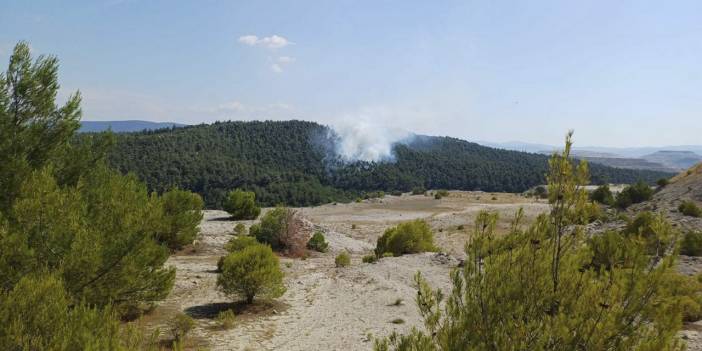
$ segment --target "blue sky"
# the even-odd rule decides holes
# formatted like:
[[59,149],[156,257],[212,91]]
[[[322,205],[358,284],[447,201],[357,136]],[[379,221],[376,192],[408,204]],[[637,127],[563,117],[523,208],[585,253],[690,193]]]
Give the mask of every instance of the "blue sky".
[[330,124],[358,121],[434,135],[448,135],[472,140],[515,141],[559,144],[567,129],[575,129],[579,145],[628,146],[702,144],[702,1],[222,1],[174,1],[128,0],[58,1],[2,0],[0,15],[0,57],[4,70],[13,45],[19,40],[29,41],[35,53],[54,54],[61,60],[62,97],[79,88],[84,96],[84,120],[136,119],[193,123],[232,119],[304,119]]

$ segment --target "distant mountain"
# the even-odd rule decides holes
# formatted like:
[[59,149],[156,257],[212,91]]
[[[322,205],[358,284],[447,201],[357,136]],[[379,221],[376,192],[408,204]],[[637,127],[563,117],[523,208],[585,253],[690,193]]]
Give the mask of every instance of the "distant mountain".
[[139,120],[122,120],[120,121],[81,121],[81,125],[79,132],[85,133],[86,132],[100,132],[110,130],[117,133],[124,132],[137,132],[147,130],[155,130],[164,128],[181,127],[186,125],[170,122],[155,122]]
[[[328,202],[353,200],[369,192],[382,191],[408,191],[414,188],[521,192],[544,182],[548,167],[548,157],[543,155],[496,149],[454,138],[426,136],[417,136],[408,142],[394,144],[393,149],[395,158],[393,162],[344,162],[335,152],[336,138],[329,128],[312,122],[298,121],[253,121],[249,122],[222,122],[149,132],[116,134],[115,146],[108,158],[112,166],[124,172],[133,172],[147,184],[151,190],[162,191],[178,186],[201,194],[209,208],[219,208],[227,192],[235,188],[242,188],[256,192],[256,200],[265,205],[285,204],[295,206],[313,205]],[[614,168],[593,164],[590,169],[593,183],[631,183],[640,179],[650,182],[673,175],[669,173]]]
[[[702,161],[702,145],[681,145],[679,146],[649,147],[627,147],[623,148],[590,146],[580,147],[574,147],[572,153],[574,157],[585,159],[592,163],[600,164],[612,167],[626,169],[637,169],[668,172],[678,172]],[[502,143],[479,142],[484,145],[508,150],[523,151],[548,155],[559,148],[549,145],[528,143],[513,141]]]
[[[674,145],[676,146],[626,147],[612,147],[590,146],[576,146],[572,149],[574,153],[605,154],[609,157],[640,158],[645,155],[651,154],[660,151],[690,151],[702,156],[702,145]],[[550,153],[554,150],[559,150],[560,146],[515,141],[503,142],[498,142],[478,141],[477,143],[483,145],[502,149],[538,153]],[[596,156],[594,155],[586,155],[589,156]]]
[[701,162],[702,162],[702,156],[690,151],[674,151],[662,150],[641,157],[641,158],[651,162],[658,163],[670,168],[680,171],[685,170]]

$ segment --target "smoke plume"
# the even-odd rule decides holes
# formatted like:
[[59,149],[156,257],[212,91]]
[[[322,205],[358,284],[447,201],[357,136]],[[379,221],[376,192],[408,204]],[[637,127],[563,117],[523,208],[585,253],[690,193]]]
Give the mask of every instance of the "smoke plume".
[[362,117],[355,120],[351,120],[347,119],[341,122],[335,124],[330,132],[329,139],[333,140],[333,149],[336,154],[342,161],[347,162],[363,161],[368,162],[391,162],[395,160],[395,156],[393,152],[393,146],[398,143],[408,143],[414,135],[399,128],[395,128],[382,125],[367,118]]

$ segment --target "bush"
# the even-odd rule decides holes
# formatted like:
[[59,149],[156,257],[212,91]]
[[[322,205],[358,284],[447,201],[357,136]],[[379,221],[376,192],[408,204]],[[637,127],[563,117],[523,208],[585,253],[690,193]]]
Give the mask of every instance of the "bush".
[[222,266],[222,271],[217,280],[217,285],[226,295],[241,297],[245,299],[246,303],[252,303],[256,296],[264,296],[270,298],[280,297],[286,290],[283,284],[283,274],[279,266],[279,261],[269,246],[260,244],[256,244],[247,247],[239,251],[231,253],[224,259]]
[[630,205],[650,200],[653,194],[653,191],[649,185],[642,181],[640,181],[632,185],[626,187],[617,195],[615,203],[618,207],[623,209],[629,207]]
[[661,255],[663,254],[662,250],[668,246],[672,239],[671,237],[661,235],[660,230],[657,226],[662,219],[650,212],[645,211],[638,214],[627,226],[624,230],[623,233],[629,236],[637,236],[644,240],[647,252],[652,255]]
[[236,220],[252,220],[257,218],[260,213],[260,207],[257,206],[255,200],[255,193],[237,189],[228,193],[223,205],[224,210],[231,214],[232,218]]
[[378,258],[377,256],[373,254],[369,254],[362,257],[362,262],[365,263],[373,263],[377,262]]
[[679,205],[678,209],[682,214],[686,216],[697,217],[701,217],[702,215],[702,211],[694,202],[690,201],[684,201]]
[[270,245],[273,250],[280,251],[285,251],[288,255],[300,256],[305,253],[307,239],[302,230],[302,222],[294,210],[284,207],[277,207],[264,215],[261,219],[260,224],[254,225],[250,228],[250,234],[256,237],[259,242]]
[[544,199],[548,198],[548,191],[545,186],[541,185],[540,185],[534,188],[534,195],[538,198]]
[[224,247],[229,253],[240,251],[247,247],[258,244],[260,243],[253,237],[249,236],[238,236],[240,237],[235,237],[231,239]]
[[204,204],[202,199],[199,195],[186,190],[181,190],[176,188],[164,193],[162,197],[163,215],[163,220],[164,228],[158,233],[156,237],[158,241],[165,244],[171,249],[180,249],[183,245],[191,244],[196,237],[199,231],[198,226],[203,217],[202,209]]
[[238,236],[242,236],[246,235],[246,226],[243,224],[242,223],[238,223],[234,228],[234,234]]
[[667,178],[662,178],[658,180],[657,179],[656,184],[661,188],[662,188],[666,186],[670,183],[670,180]]
[[414,195],[421,195],[426,193],[426,189],[423,187],[414,187],[412,190],[411,194]]
[[195,326],[195,322],[192,317],[184,313],[179,313],[169,322],[169,328],[173,337],[175,341],[180,341],[185,339],[189,333]]
[[702,256],[702,232],[687,232],[684,236],[681,242],[680,249],[680,254],[688,256]]
[[601,204],[610,205],[610,206],[614,204],[614,197],[607,183],[596,188],[589,196],[591,201],[596,202]]
[[403,223],[395,227],[388,229],[377,241],[377,245],[375,251],[376,255],[380,257],[387,252],[391,252],[395,256],[400,256],[404,254],[408,254],[429,251],[436,251],[434,244],[433,234],[430,228],[426,222],[422,220],[416,220]]
[[220,311],[217,316],[216,320],[220,325],[223,329],[231,329],[234,325],[236,320],[236,316],[234,312],[230,309],[226,309],[228,310]]
[[393,196],[402,196],[403,192],[402,194],[402,191],[396,190],[394,191],[392,191],[391,194]]
[[345,251],[337,255],[335,259],[335,263],[336,267],[346,267],[350,265],[351,261],[350,255]]
[[321,231],[316,231],[307,243],[307,248],[313,250],[320,252],[326,252],[328,247],[328,243],[325,241],[325,237]]
[[437,190],[435,193],[435,199],[440,199],[444,197],[448,197],[449,196],[449,192],[446,190]]

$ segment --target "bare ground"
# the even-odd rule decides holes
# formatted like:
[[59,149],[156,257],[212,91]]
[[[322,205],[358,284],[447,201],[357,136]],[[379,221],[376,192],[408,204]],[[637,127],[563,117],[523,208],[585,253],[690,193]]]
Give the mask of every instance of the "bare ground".
[[[172,292],[146,319],[147,325],[165,330],[168,321],[181,310],[196,319],[196,327],[192,334],[190,346],[218,350],[368,350],[372,348],[372,338],[388,336],[392,331],[405,332],[422,324],[414,300],[416,292],[413,277],[419,270],[435,288],[450,288],[449,271],[457,265],[456,259],[429,253],[382,259],[376,264],[361,263],[361,257],[371,252],[377,238],[389,227],[408,220],[420,218],[427,220],[435,231],[438,245],[446,252],[459,257],[477,213],[481,210],[497,211],[502,215],[497,230],[506,230],[515,212],[522,207],[529,221],[548,208],[545,203],[513,194],[473,192],[452,192],[451,196],[439,200],[421,195],[396,197],[392,196],[349,204],[335,204],[299,209],[301,215],[314,226],[324,231],[330,246],[327,253],[315,253],[306,259],[281,258],[287,292],[275,301],[257,301],[252,307],[236,303],[216,290],[216,261],[225,252],[223,246],[231,237],[236,222],[228,220],[227,213],[220,211],[205,211],[200,234],[193,248],[171,257],[167,263],[177,268],[176,284]],[[237,323],[229,330],[221,329],[215,320],[217,313],[229,308],[237,311]],[[334,257],[342,250],[351,252],[352,264],[345,268],[335,268]],[[241,221],[248,227],[253,221]]]

